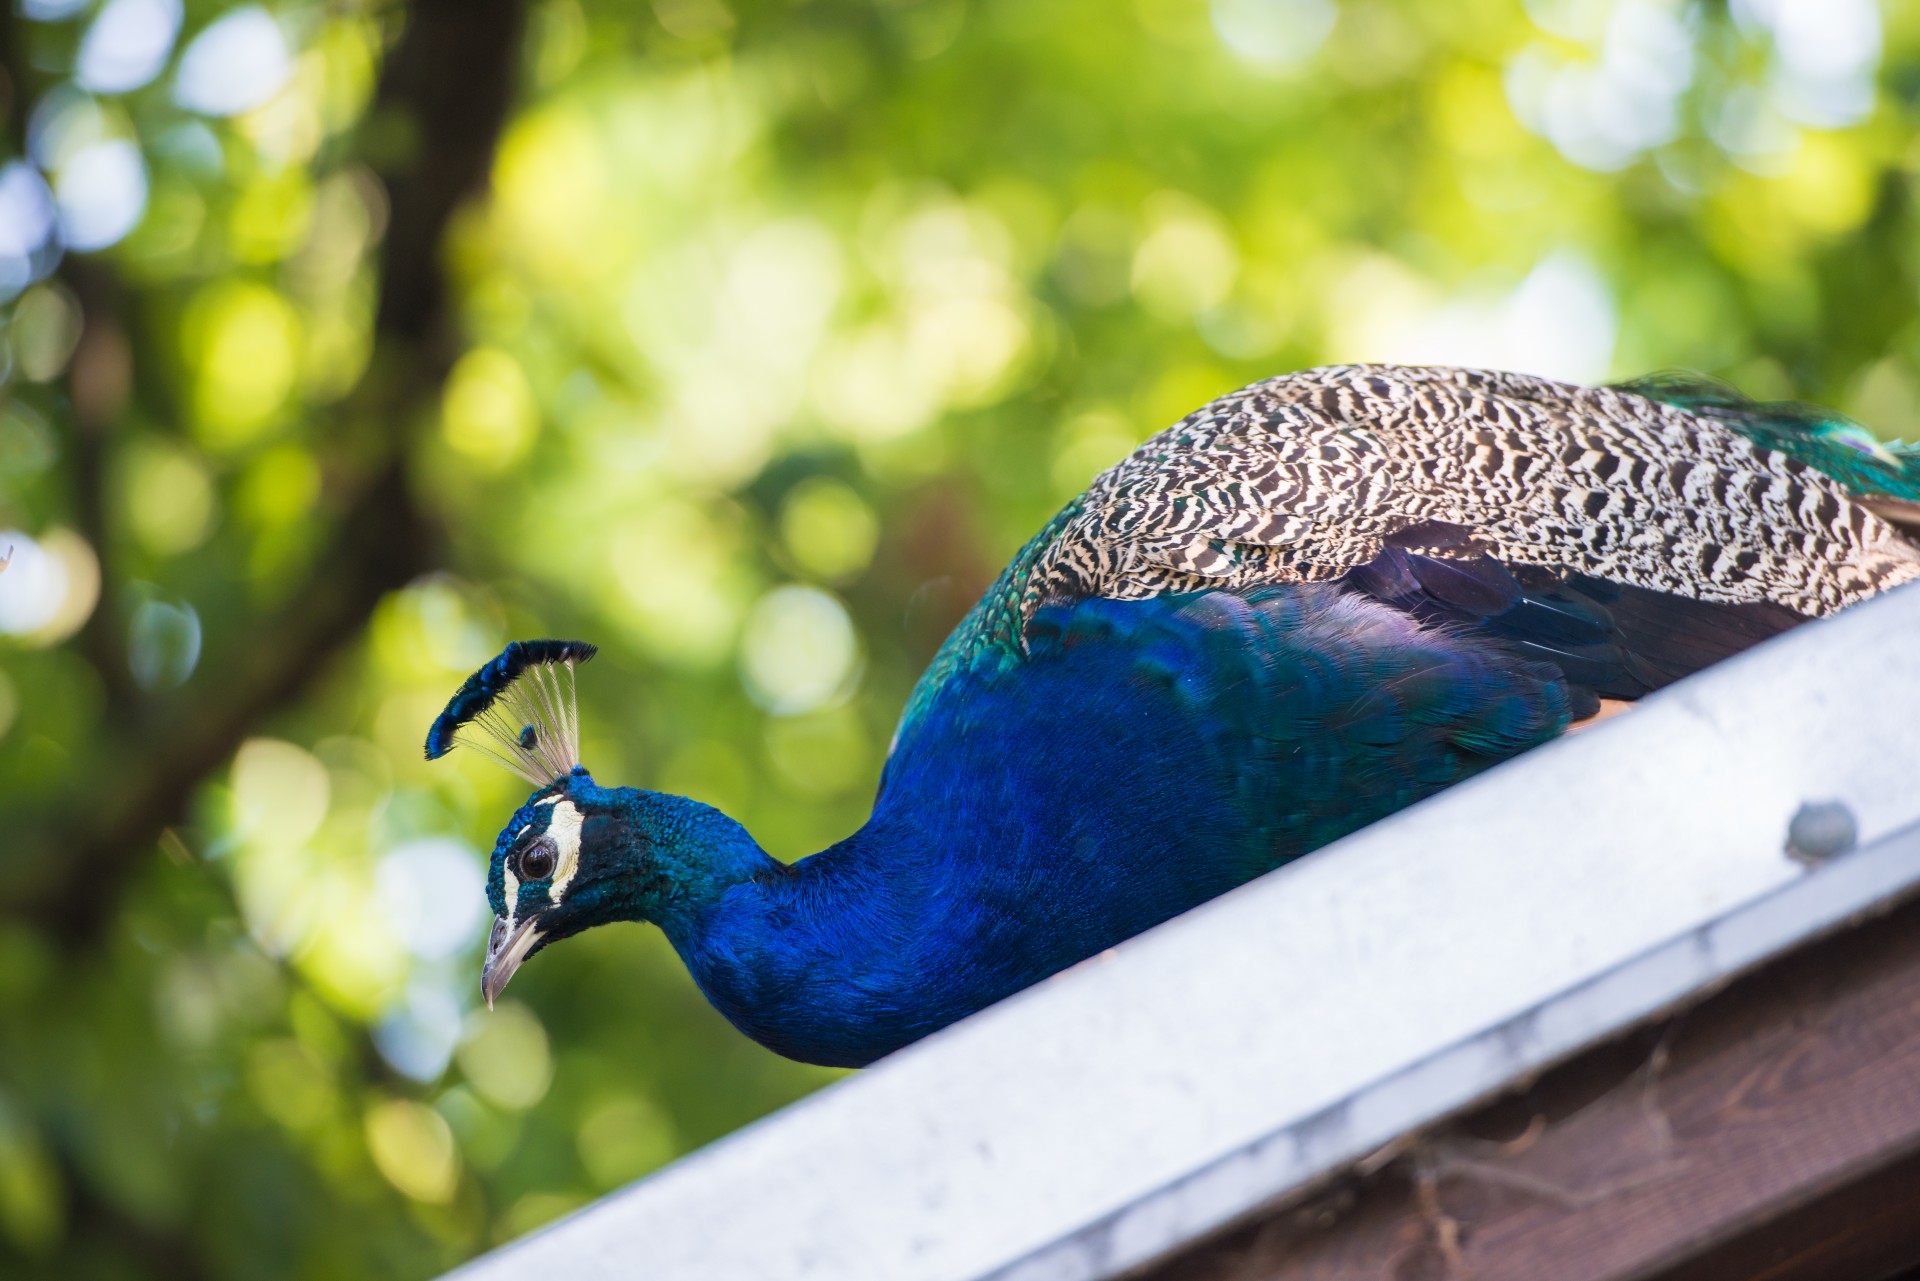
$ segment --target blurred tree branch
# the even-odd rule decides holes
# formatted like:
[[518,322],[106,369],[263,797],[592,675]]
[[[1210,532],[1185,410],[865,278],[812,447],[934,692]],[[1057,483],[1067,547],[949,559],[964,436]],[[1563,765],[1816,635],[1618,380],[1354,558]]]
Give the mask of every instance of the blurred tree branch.
[[[360,631],[380,599],[434,563],[438,538],[412,492],[409,470],[413,434],[432,417],[439,388],[458,350],[458,329],[440,256],[444,234],[457,209],[482,189],[511,102],[523,16],[520,0],[413,0],[403,33],[386,58],[374,107],[362,135],[381,140],[384,153],[370,158],[389,191],[390,208],[371,362],[361,385],[337,413],[333,436],[347,493],[329,545],[277,615],[210,642],[199,677],[178,694],[145,700],[128,728],[109,727],[91,761],[73,768],[85,794],[58,796],[7,845],[17,856],[6,860],[23,892],[10,897],[10,910],[35,917],[71,946],[86,946],[112,918],[126,883],[138,872],[162,828],[181,817],[195,789],[272,713],[302,696]],[[102,524],[98,441],[81,441],[75,514],[89,525]],[[111,688],[124,671],[117,637],[85,646],[95,662],[122,663],[121,672],[101,672]]]
[[110,522],[108,489],[113,435],[129,401],[133,373],[131,348],[123,322],[123,291],[116,276],[100,261],[68,257],[60,270],[79,298],[83,328],[69,368],[74,433],[71,453],[72,499],[76,524],[99,558],[104,591],[78,638],[80,649],[101,676],[107,696],[106,721],[110,728],[124,731],[136,709],[138,694],[128,667],[121,602],[115,588],[121,581]]

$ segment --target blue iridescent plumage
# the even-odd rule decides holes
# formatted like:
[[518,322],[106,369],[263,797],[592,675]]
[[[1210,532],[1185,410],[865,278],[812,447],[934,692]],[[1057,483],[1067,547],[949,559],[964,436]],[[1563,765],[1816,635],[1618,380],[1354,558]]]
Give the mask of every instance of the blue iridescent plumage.
[[[1919,469],[1907,452],[1865,448],[1838,420],[1739,401],[1677,382],[1591,390],[1480,372],[1349,367],[1273,379],[1199,411],[1100,478],[1021,551],[931,663],[903,714],[869,821],[848,839],[790,866],[771,859],[733,819],[687,798],[598,784],[574,756],[548,772],[496,842],[487,892],[498,917],[482,982],[488,998],[539,948],[596,924],[629,919],[658,924],[713,1004],[748,1035],[793,1058],[861,1065],[1224,891],[1557,735],[1608,700],[1631,700],[1810,618],[1920,575],[1920,550],[1900,529]],[[582,655],[541,641],[506,653],[466,683],[429,739],[429,756],[445,750],[448,719],[469,720]]]

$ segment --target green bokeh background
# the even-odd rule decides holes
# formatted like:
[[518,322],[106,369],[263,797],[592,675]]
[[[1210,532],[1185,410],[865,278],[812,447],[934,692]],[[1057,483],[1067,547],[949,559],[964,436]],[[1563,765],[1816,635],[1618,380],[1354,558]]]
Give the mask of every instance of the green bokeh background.
[[[6,284],[0,523],[17,552],[0,590],[0,1264],[7,1277],[424,1277],[519,1234],[829,1082],[835,1074],[778,1060],[724,1026],[650,927],[604,928],[536,959],[492,1016],[476,1009],[482,855],[526,788],[476,755],[423,763],[422,732],[456,682],[513,636],[581,636],[604,651],[581,675],[586,761],[601,781],[677,790],[726,808],[783,858],[820,848],[862,821],[898,710],[918,668],[1010,551],[1101,468],[1198,403],[1255,378],[1336,359],[1470,360],[1592,380],[1682,366],[1724,375],[1752,393],[1837,403],[1890,439],[1920,434],[1920,6],[1852,0],[1534,0],[558,0],[277,5],[289,74],[263,103],[215,117],[179,105],[180,52],[233,6],[189,0],[172,54],[144,84],[89,96],[71,86],[99,6],[38,0],[5,19],[6,146],[75,200],[87,147],[133,143],[147,181],[129,233]],[[502,74],[424,24],[447,14],[494,33]],[[467,148],[486,181],[445,180],[438,160]],[[440,69],[437,91],[400,72],[406,51]],[[454,182],[440,214],[417,195]],[[496,138],[488,96],[510,103]]]

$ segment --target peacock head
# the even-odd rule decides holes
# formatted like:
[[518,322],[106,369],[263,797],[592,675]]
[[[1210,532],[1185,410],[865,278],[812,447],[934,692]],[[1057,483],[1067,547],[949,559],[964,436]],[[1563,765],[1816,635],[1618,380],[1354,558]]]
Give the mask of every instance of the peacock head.
[[620,921],[652,921],[678,942],[680,928],[692,924],[703,908],[734,883],[780,871],[738,823],[714,808],[684,797],[640,789],[599,787],[584,768],[578,768],[533,793],[498,836],[489,869],[488,895],[496,916],[482,973],[482,992],[490,1005],[522,963],[541,948],[593,926]]
[[481,988],[489,1007],[522,963],[542,947],[590,927],[631,916],[637,856],[643,855],[647,844],[635,827],[629,789],[600,789],[583,767],[577,767],[534,792],[499,834],[491,858],[486,892],[495,915],[482,971]]
[[596,925],[624,920],[651,920],[670,927],[674,908],[721,882],[730,870],[757,870],[766,860],[741,827],[714,809],[685,798],[636,789],[600,787],[581,763],[574,669],[597,652],[582,641],[516,641],[464,683],[428,732],[426,756],[436,760],[458,744],[475,748],[523,776],[537,788],[500,833],[492,854],[486,889],[495,918],[482,971],[482,993],[490,1006],[523,961],[550,944]]
[[482,973],[482,991],[489,1007],[519,966],[539,948],[602,921],[622,834],[617,829],[620,806],[580,765],[575,668],[595,655],[595,646],[575,641],[537,640],[514,642],[465,681],[430,728],[424,753],[429,761],[444,756],[456,745],[473,746],[537,786],[497,838],[489,867],[487,894],[495,915]]

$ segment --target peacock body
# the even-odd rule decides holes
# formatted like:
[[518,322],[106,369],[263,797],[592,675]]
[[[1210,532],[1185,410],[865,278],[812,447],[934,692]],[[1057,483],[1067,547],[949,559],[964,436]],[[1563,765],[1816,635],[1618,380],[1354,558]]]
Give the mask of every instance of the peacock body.
[[1845,420],[1800,406],[1754,404],[1715,384],[1676,377],[1590,390],[1517,374],[1350,365],[1259,382],[1196,411],[1101,476],[1027,544],[940,650],[908,700],[868,823],[842,843],[788,866],[769,857],[726,815],[684,797],[598,785],[579,763],[570,679],[592,649],[570,642],[519,643],[471,678],[433,728],[427,754],[439,756],[469,724],[538,788],[498,837],[488,889],[497,920],[482,983],[489,1001],[527,955],[582,928],[619,919],[658,923],[713,1004],[746,1034],[787,1056],[860,1066],[1194,905],[1563,732],[1610,700],[1632,700],[1772,635],[1920,576],[1920,453],[1881,446]]

